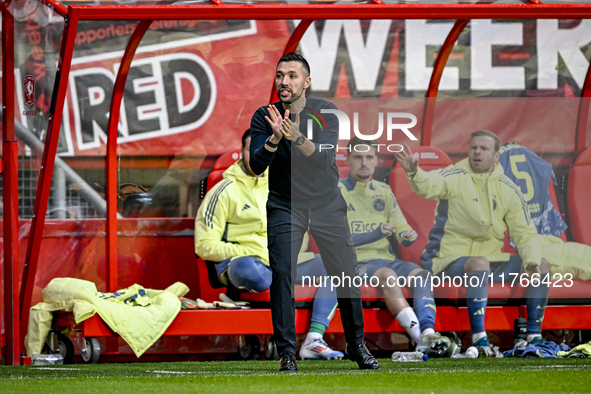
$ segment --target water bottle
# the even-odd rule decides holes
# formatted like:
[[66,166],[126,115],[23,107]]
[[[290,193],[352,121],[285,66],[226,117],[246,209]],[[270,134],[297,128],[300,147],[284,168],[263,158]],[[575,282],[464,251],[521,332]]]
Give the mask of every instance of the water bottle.
[[416,351],[414,352],[394,352],[392,355],[392,362],[420,362],[428,360],[428,355],[421,353],[423,352]]
[[37,354],[33,355],[31,361],[31,365],[39,366],[44,365],[62,365],[64,360],[62,355],[58,353],[54,354]]
[[514,320],[514,344],[516,344],[521,341],[525,341],[527,336],[527,320],[519,316],[518,318]]

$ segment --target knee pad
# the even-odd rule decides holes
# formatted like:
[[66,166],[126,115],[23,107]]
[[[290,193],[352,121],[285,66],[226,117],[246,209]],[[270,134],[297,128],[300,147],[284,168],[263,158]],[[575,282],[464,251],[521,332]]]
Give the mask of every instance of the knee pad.
[[248,291],[262,292],[269,288],[271,281],[271,273],[269,269],[256,259],[252,258],[242,258],[231,261],[228,267],[228,276],[233,285],[240,289],[245,289]]

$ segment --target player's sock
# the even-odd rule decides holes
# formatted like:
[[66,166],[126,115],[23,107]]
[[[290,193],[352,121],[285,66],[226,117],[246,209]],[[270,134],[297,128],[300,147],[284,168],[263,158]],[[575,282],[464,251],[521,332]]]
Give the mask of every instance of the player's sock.
[[313,333],[317,334],[321,337],[323,336],[325,331],[327,327],[323,324],[318,322],[312,321],[310,325],[309,332],[309,333]]
[[486,332],[478,332],[472,334],[472,343],[475,344],[481,339],[486,337],[486,341],[488,341],[487,334]]
[[319,332],[312,331],[312,327],[311,327],[304,342],[305,344],[312,342],[316,339],[322,339],[323,335],[324,334],[317,333]]
[[420,325],[417,317],[415,313],[412,308],[408,307],[400,312],[396,317],[396,319],[398,322],[407,332],[416,343],[420,343],[421,335]]
[[528,334],[541,334],[542,330],[542,325],[545,309],[548,301],[549,291],[549,284],[547,281],[544,285],[541,280],[537,286],[530,285],[527,292],[526,306],[527,314],[527,330]]
[[529,344],[531,342],[536,338],[541,338],[541,334],[528,334],[526,340]]
[[[473,271],[468,277],[466,297],[467,306],[472,332],[475,333],[485,332],[485,312],[487,303],[488,291],[488,282],[490,271],[488,270],[481,270],[477,271]],[[475,277],[478,279],[471,279]]]
[[414,289],[414,298],[413,300],[415,313],[419,320],[421,332],[427,329],[433,329],[435,321],[436,311],[431,284],[431,276],[428,272],[423,270],[416,277]]
[[429,328],[424,330],[421,333],[421,338],[426,337],[424,336],[429,335],[435,333],[434,329]]
[[473,346],[478,347],[486,346],[490,346],[490,343],[486,334],[485,332],[485,335],[479,339],[475,341],[473,341]]
[[320,286],[317,291],[313,303],[311,321],[310,331],[317,332],[323,335],[334,315],[338,305],[336,294],[336,290],[325,286]]

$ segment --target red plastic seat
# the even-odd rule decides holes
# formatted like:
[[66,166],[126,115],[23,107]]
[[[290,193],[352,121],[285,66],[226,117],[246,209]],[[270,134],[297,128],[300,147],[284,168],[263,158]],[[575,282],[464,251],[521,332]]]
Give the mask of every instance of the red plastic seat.
[[345,155],[341,153],[337,153],[336,156],[336,161],[339,173],[339,179],[343,179],[348,177],[350,171],[348,165],[346,161],[346,155]]
[[[363,301],[372,301],[383,300],[384,297],[382,292],[379,287],[374,287],[370,285],[362,285],[361,288],[361,294]],[[412,298],[412,291],[407,287],[401,287],[402,294],[406,299]]]
[[549,298],[552,299],[561,299],[561,298],[577,300],[583,299],[587,299],[591,298],[591,281],[582,281],[576,280],[572,281],[566,280],[562,280],[560,281],[555,281],[551,282],[550,289]]
[[206,187],[206,192],[210,190],[213,186],[223,179],[223,173],[231,166],[241,158],[241,149],[238,148],[227,152],[218,158],[213,167],[207,178]]
[[[437,201],[424,199],[418,196],[412,189],[409,183],[404,170],[398,162],[395,164],[389,179],[389,184],[397,200],[406,219],[411,226],[418,233],[418,238],[409,248],[399,247],[398,257],[406,261],[411,261],[420,265],[420,256],[424,249],[428,241],[428,236],[434,222]],[[421,146],[413,149],[413,153],[419,156],[419,166],[425,171],[430,171],[446,167],[454,163],[447,154],[437,148],[426,146]]]
[[[557,196],[554,184],[552,180],[551,179],[548,186],[548,190],[550,198],[553,204],[557,211],[561,214],[559,207]],[[566,232],[562,232],[564,233],[560,234],[559,238],[566,242],[567,241]]]
[[568,173],[567,196],[567,204],[568,222],[571,232],[574,241],[586,244],[591,246],[591,211],[589,208],[589,204],[591,193],[591,146],[576,157],[573,164]]
[[[294,285],[294,293],[296,302],[313,302],[317,289],[316,287],[310,286]],[[268,290],[261,293],[256,293],[240,292],[240,299],[245,301],[256,302],[263,302],[270,303],[270,291]]]

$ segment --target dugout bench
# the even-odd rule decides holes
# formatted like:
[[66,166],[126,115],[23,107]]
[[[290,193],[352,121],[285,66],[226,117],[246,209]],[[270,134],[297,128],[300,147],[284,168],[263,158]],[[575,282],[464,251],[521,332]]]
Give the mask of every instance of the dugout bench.
[[[197,257],[197,274],[199,278],[200,298],[210,302],[218,299],[220,292],[228,292],[232,298],[251,302],[253,309],[215,310],[182,310],[163,336],[220,335],[237,335],[240,358],[252,358],[260,352],[262,338],[266,358],[277,358],[276,349],[272,340],[271,312],[267,307],[270,301],[269,291],[255,294],[224,288],[215,275],[215,270]],[[549,303],[546,310],[543,326],[544,330],[583,329],[591,327],[591,281],[574,281],[571,287],[569,281],[554,281],[551,286]],[[435,202],[420,198],[411,189],[399,164],[394,164],[388,181],[398,200],[409,223],[417,231],[419,238],[411,248],[399,248],[398,255],[406,261],[418,261],[434,219]],[[80,324],[75,324],[71,314],[59,312],[54,314],[53,328],[49,342],[61,351],[69,352],[67,362],[73,355],[73,343],[61,332],[73,328],[84,362],[93,363],[100,361],[101,348],[97,338],[118,336],[96,315]],[[591,169],[591,147],[576,157],[568,176],[568,202],[569,222],[577,241],[584,242],[591,228],[583,218],[588,211],[581,208],[581,200],[590,193],[588,180]],[[527,315],[524,304],[525,288],[520,285],[510,287],[491,284],[489,288],[489,302],[486,314],[486,328],[491,331],[512,331],[516,317]],[[465,332],[471,330],[465,300],[465,287],[444,285],[434,289],[437,306],[435,329],[439,331]],[[364,303],[365,333],[405,332],[384,307],[383,298],[379,289],[364,285],[361,289]],[[312,312],[311,308],[316,288],[295,285],[296,307],[296,333],[301,334],[307,333]],[[221,179],[224,171],[240,158],[240,150],[233,150],[221,156],[214,165],[209,175],[201,184],[201,196]],[[431,170],[447,166],[453,162],[444,152],[432,147],[418,147],[413,150],[420,157],[422,169]],[[344,333],[338,309],[326,333]],[[341,177],[347,176],[348,170],[342,157],[337,157]],[[555,187],[550,183],[549,188],[550,196],[557,208]],[[412,295],[408,288],[403,288],[403,294],[412,304]],[[116,350],[108,350],[102,354],[115,354]],[[311,249],[317,251],[314,243],[311,239]]]

